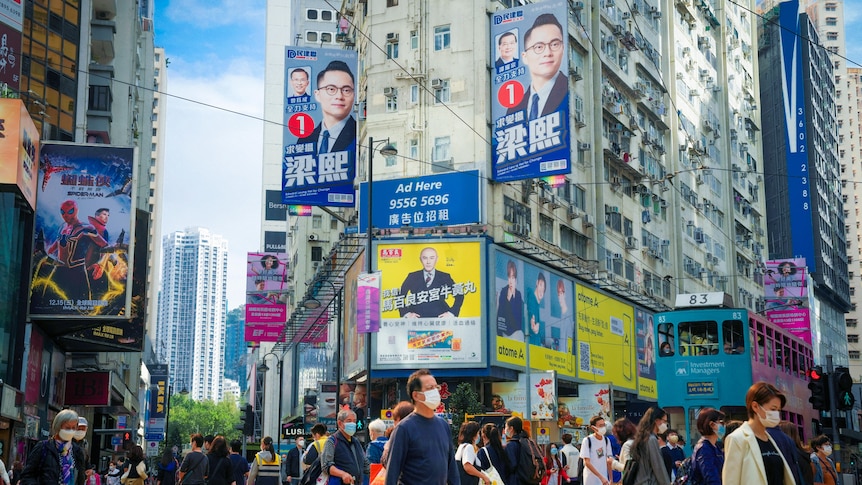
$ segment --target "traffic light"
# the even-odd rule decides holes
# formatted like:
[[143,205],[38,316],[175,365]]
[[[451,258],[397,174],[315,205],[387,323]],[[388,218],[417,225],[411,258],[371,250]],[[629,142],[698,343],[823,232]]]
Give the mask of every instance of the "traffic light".
[[241,418],[243,422],[243,436],[254,436],[254,412],[251,404],[246,404],[244,414]]
[[821,410],[829,410],[830,406],[829,396],[830,398],[829,388],[828,375],[822,372],[822,367],[816,366],[809,371],[809,375],[810,381],[807,387],[811,390],[811,394],[809,401],[814,409]]
[[855,402],[855,398],[852,392],[852,387],[853,383],[852,378],[847,367],[836,367],[833,376],[835,385],[834,396],[836,408],[839,410],[851,410]]
[[123,433],[122,440],[123,438],[122,445],[123,450],[131,450],[135,444],[132,437],[132,433],[128,431]]

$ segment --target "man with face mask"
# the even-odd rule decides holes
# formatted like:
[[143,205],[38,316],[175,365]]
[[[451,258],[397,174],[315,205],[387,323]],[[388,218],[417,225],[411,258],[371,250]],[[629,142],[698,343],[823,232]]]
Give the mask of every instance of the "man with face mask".
[[295,441],[295,447],[288,452],[286,456],[286,477],[287,483],[294,485],[298,484],[301,477],[300,458],[303,453],[305,445],[305,441],[304,437],[298,437]]
[[679,436],[677,430],[669,430],[667,434],[667,443],[663,450],[663,453],[667,453],[670,459],[671,467],[668,471],[668,474],[671,478],[673,480],[680,465],[685,458],[685,454],[683,449],[679,442]]
[[605,419],[601,416],[597,415],[590,418],[590,427],[593,433],[585,437],[581,445],[580,455],[584,463],[584,475],[582,479],[584,485],[609,485],[612,477],[612,469],[613,451],[609,439],[605,436],[607,429]]
[[460,483],[459,472],[455,462],[455,450],[449,424],[441,418],[436,416],[435,411],[441,402],[440,389],[434,376],[426,369],[420,369],[413,373],[407,380],[407,390],[415,406],[414,412],[400,421],[390,438],[389,455],[385,485],[412,484],[440,485]]
[[329,473],[331,485],[333,479],[339,479],[341,484],[348,485],[363,484],[363,477],[367,476],[370,467],[365,455],[363,447],[359,440],[353,438],[357,427],[356,413],[350,410],[343,409],[336,415],[338,431],[327,440],[321,457],[322,467],[325,472]]

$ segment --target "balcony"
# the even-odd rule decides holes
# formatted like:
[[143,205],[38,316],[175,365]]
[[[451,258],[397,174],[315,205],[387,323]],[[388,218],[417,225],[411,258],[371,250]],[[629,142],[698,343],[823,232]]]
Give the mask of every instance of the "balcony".
[[108,65],[112,63],[115,57],[114,44],[114,35],[116,31],[115,23],[111,20],[93,20],[91,23],[91,61],[98,64],[104,65]]

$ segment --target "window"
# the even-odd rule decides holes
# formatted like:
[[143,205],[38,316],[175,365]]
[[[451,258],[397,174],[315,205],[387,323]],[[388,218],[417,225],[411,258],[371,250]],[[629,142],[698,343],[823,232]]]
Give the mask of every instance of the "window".
[[322,10],[321,13],[321,20],[326,21],[332,21],[333,19],[333,11],[331,10]]
[[554,242],[554,226],[553,219],[549,217],[544,215],[540,215],[540,231],[539,235],[542,240],[552,243]]
[[449,48],[451,39],[450,36],[450,28],[449,24],[444,26],[438,26],[434,28],[434,51],[440,51]]
[[411,139],[409,149],[409,158],[414,160],[418,160],[419,156],[419,146],[418,139]]
[[[436,79],[432,81],[432,85],[434,88],[435,104],[446,103],[450,102],[450,85],[448,79]],[[435,86],[435,80],[437,84]]]
[[419,102],[419,86],[418,84],[414,84],[410,86],[410,102],[411,104],[415,104]]
[[847,335],[848,343],[859,343],[859,335],[857,334],[849,334]]
[[323,248],[320,246],[312,246],[311,249],[311,261],[316,262],[322,261],[323,259]]
[[398,95],[397,88],[389,88],[388,87],[389,91],[386,95],[386,112],[396,112],[398,109]]
[[331,43],[332,41],[332,34],[328,32],[324,32],[319,35],[321,35],[320,39],[321,43]]
[[386,43],[386,48],[387,58],[389,59],[398,58],[398,49],[399,45],[398,42],[390,41]]
[[[396,165],[398,160],[397,155],[389,155],[385,156],[385,166],[387,167],[391,167]],[[397,150],[397,144],[392,142],[392,146],[396,148]]]
[[837,26],[837,18],[835,17],[827,17],[826,20],[826,25],[829,26]]
[[828,32],[826,38],[827,36],[827,40],[832,41],[837,41],[838,39],[838,33],[836,32]]
[[453,169],[453,161],[450,152],[450,145],[451,141],[449,136],[437,137],[434,140],[434,146],[432,154],[432,172],[439,172],[448,171]]
[[833,3],[827,3],[825,6],[825,10],[829,12],[835,12],[837,9],[837,4]]
[[419,40],[418,31],[414,30],[410,32],[410,43],[411,49],[418,49],[419,45]]
[[716,321],[695,321],[693,322],[680,322],[679,327],[680,340],[679,343],[679,351],[681,355],[692,356],[698,356],[718,354],[718,326]]
[[860,351],[858,351],[850,350],[849,352],[848,350],[849,359],[854,360],[859,360],[860,358]]
[[318,40],[318,33],[314,31],[306,31],[306,41],[311,42],[317,42]]
[[339,221],[336,217],[332,216],[330,218],[330,229],[333,230],[338,230],[339,226],[338,225]]
[[100,111],[111,111],[112,94],[111,96],[110,86],[89,86],[89,96],[88,109]]
[[306,10],[306,19],[309,20],[317,20],[318,18],[318,11],[315,9],[310,9]]
[[318,214],[319,215],[313,215],[312,220],[312,228],[316,229],[320,229],[322,226],[322,216]]
[[659,357],[664,357],[673,356],[675,353],[674,349],[675,345],[674,326],[670,323],[661,323],[658,327]]
[[398,6],[398,0],[387,0],[387,7],[391,7]]
[[742,321],[736,320],[731,320],[722,322],[722,327],[724,350],[724,354],[740,354],[745,353],[743,333],[743,325]]

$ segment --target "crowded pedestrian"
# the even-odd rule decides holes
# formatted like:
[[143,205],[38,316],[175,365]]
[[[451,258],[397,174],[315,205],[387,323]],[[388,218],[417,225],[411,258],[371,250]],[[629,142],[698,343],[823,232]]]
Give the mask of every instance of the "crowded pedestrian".
[[191,450],[186,455],[181,464],[178,477],[182,485],[204,485],[209,471],[208,462],[207,458],[202,451],[202,447],[204,443],[204,438],[200,433],[195,433],[190,436],[190,444]]
[[815,484],[832,485],[836,485],[838,481],[837,473],[833,462],[830,457],[832,453],[832,445],[830,439],[825,435],[821,435],[811,439],[811,448],[813,452],[811,456],[811,465],[813,472],[813,480]]
[[369,466],[363,446],[359,439],[354,438],[357,426],[357,416],[353,410],[343,409],[337,413],[336,423],[339,430],[327,439],[321,458],[323,470],[328,473],[330,480],[329,485],[341,484],[346,485],[362,484],[364,477],[368,476]]
[[[179,464],[171,448],[166,446],[164,451],[157,466],[156,485],[176,485],[176,475],[179,468]],[[109,468],[108,478],[111,473]],[[110,466],[114,466],[112,462]],[[110,482],[108,485],[112,485]]]
[[223,436],[216,436],[211,443],[209,451],[207,455],[209,468],[208,485],[235,485],[234,472],[233,474],[232,463],[229,457],[229,451],[226,440]]
[[367,457],[369,462],[373,464],[380,464],[386,442],[389,440],[386,434],[387,427],[384,421],[380,419],[375,419],[370,423],[368,427],[371,439],[367,447]]
[[[414,411],[415,407],[410,401],[401,401],[393,408],[392,412],[393,426],[387,429],[386,436],[390,441],[393,432],[400,422]],[[381,464],[385,467],[387,466],[389,453],[389,449],[391,442],[387,440],[384,446],[383,452],[381,456]]]
[[133,445],[129,451],[127,457],[128,465],[124,474],[121,478],[121,483],[124,485],[144,485],[144,481],[147,476],[147,468],[142,447],[138,445]]
[[18,485],[21,479],[21,475],[23,471],[23,463],[19,457],[14,460],[12,467],[11,476],[11,485]]
[[590,427],[592,434],[586,436],[581,445],[580,456],[583,460],[584,465],[582,481],[583,485],[610,485],[612,477],[613,451],[609,439],[605,436],[607,428],[604,418],[597,414],[590,419]]
[[546,448],[546,452],[543,458],[546,472],[542,480],[542,485],[562,485],[568,481],[564,468],[566,466],[565,459],[560,453],[560,447],[555,443],[550,443]]
[[237,485],[245,485],[249,472],[249,466],[247,460],[241,455],[242,449],[242,442],[239,440],[233,440],[230,444],[231,451],[229,456],[234,474],[234,480]]
[[283,476],[281,472],[281,461],[273,446],[273,441],[271,437],[267,436],[261,440],[260,450],[256,455],[250,470],[247,481],[248,485],[280,485],[283,480]]
[[628,459],[631,455],[631,448],[634,442],[634,437],[637,430],[636,426],[627,418],[619,418],[613,423],[612,431],[618,442],[622,443],[618,457],[614,460],[613,465],[614,470],[618,472],[622,472]]
[[1,458],[0,460],[0,485],[11,485],[11,480],[8,472],[6,468],[5,464]]
[[667,472],[672,481],[676,476],[676,473],[678,468],[686,457],[682,445],[685,443],[680,443],[680,436],[676,430],[671,429],[667,431],[666,443],[662,450],[663,453],[666,452],[671,465]]
[[455,459],[459,474],[461,484],[482,482],[486,485],[491,485],[490,477],[477,468],[477,450],[476,446],[480,439],[479,433],[480,429],[479,423],[472,421],[467,421],[462,424],[459,431],[459,445],[455,453]]
[[724,463],[724,453],[717,447],[718,442],[725,434],[724,413],[713,408],[705,408],[700,411],[697,421],[697,429],[701,437],[694,447],[692,452],[691,481],[700,485],[721,485],[721,476]]
[[629,460],[635,460],[638,464],[637,472],[635,476],[635,485],[662,485],[671,483],[662,456],[657,435],[667,432],[668,418],[666,413],[663,409],[656,407],[650,407],[641,418],[638,424]]
[[123,472],[120,468],[116,466],[115,462],[111,461],[109,464],[108,469],[106,475],[106,481],[105,479],[107,485],[120,485],[120,478]]
[[750,387],[746,394],[746,409],[749,419],[733,432],[725,438],[725,463],[722,474],[722,485],[748,485],[754,483],[770,485],[791,485],[795,483],[791,469],[766,429],[777,426],[780,421],[780,410],[786,402],[785,396],[773,385],[763,382],[757,382]]
[[325,442],[328,437],[328,431],[326,425],[317,422],[311,429],[311,433],[313,441],[311,446],[308,446],[302,459],[303,463],[306,467],[306,469],[314,464],[322,453]]
[[572,484],[576,483],[580,483],[580,478],[578,475],[578,463],[580,451],[573,443],[573,436],[569,433],[564,433],[561,438],[564,444],[560,452],[566,459],[566,464],[565,468],[566,474],[566,481],[563,482]]
[[521,482],[518,471],[524,464],[520,462],[521,450],[521,446],[529,446],[526,440],[530,440],[529,434],[523,429],[523,422],[520,417],[513,416],[507,419],[504,430],[507,440],[505,448],[511,467],[507,476],[504,476],[504,482],[508,485],[521,485]]
[[84,485],[87,466],[83,451],[72,443],[78,423],[78,414],[74,411],[67,408],[57,413],[52,423],[51,432],[51,437],[36,444],[30,452],[26,461],[26,465],[22,471],[20,484],[25,485]]
[[386,485],[409,484],[442,485],[460,485],[460,479],[454,457],[454,448],[450,429],[448,423],[436,415],[435,411],[441,402],[440,389],[434,376],[425,368],[412,373],[407,382],[407,390],[415,406],[415,411],[400,421],[390,439],[389,459],[387,465]]
[[305,445],[305,437],[300,436],[295,439],[294,444],[295,445],[287,454],[285,460],[285,467],[286,483],[293,485],[298,485],[300,480],[302,471],[301,466],[301,459]]
[[477,453],[479,461],[479,468],[486,472],[492,466],[501,478],[508,476],[511,472],[512,468],[507,454],[502,443],[500,432],[495,423],[486,423],[482,428],[482,438],[484,446]]

